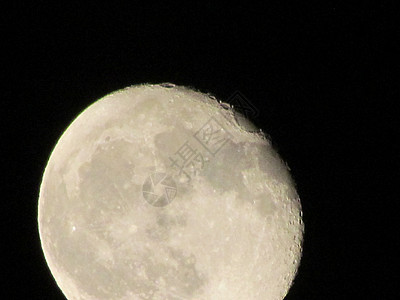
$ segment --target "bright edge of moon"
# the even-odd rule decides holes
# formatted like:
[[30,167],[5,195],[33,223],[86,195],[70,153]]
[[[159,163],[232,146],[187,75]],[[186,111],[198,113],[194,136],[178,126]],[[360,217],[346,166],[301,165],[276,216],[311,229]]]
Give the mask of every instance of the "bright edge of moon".
[[101,299],[243,299],[283,299],[291,286],[300,262],[304,229],[300,200],[287,166],[272,147],[268,139],[229,105],[218,101],[214,97],[186,87],[169,84],[144,84],[129,87],[106,96],[90,106],[77,117],[62,135],[52,152],[44,173],[39,196],[38,221],[41,243],[47,263],[59,287],[68,299],[96,300]]

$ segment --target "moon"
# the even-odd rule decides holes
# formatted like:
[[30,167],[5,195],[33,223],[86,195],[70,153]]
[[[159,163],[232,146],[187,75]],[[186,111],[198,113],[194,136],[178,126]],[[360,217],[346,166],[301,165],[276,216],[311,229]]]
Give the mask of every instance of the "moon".
[[271,145],[269,140],[229,104],[218,101],[215,97],[186,87],[169,84],[142,84],[119,90],[93,103],[74,120],[62,135],[51,154],[43,175],[38,204],[38,222],[41,244],[47,264],[55,280],[67,299],[176,299],[283,299],[292,285],[301,259],[304,228],[300,199],[288,168]]

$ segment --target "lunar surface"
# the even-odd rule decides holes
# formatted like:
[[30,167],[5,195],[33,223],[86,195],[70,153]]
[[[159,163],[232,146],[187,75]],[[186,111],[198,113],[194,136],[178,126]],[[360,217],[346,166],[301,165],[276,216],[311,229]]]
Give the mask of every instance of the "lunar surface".
[[40,190],[38,220],[41,243],[47,263],[59,287],[68,299],[158,299],[272,300],[285,298],[296,274],[301,257],[304,228],[300,200],[286,164],[282,161],[265,136],[243,120],[228,104],[218,101],[212,96],[191,89],[170,84],[137,85],[110,94],[91,105],[76,118],[60,138],[48,161]]

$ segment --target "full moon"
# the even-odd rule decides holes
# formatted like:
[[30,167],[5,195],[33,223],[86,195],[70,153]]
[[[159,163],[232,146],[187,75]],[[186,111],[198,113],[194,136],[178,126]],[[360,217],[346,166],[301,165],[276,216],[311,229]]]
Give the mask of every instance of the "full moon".
[[88,107],[69,126],[56,144],[45,169],[40,190],[38,209],[38,221],[41,243],[45,258],[55,280],[67,299],[172,299],[215,299],[272,300],[284,298],[291,286],[300,263],[304,229],[300,200],[288,168],[271,145],[269,139],[232,106],[191,88],[169,84],[144,84],[129,87],[106,96]]

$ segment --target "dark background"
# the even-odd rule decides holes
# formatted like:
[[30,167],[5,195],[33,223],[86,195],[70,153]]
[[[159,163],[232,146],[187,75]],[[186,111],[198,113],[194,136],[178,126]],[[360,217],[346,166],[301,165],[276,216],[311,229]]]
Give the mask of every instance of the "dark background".
[[390,276],[389,268],[396,262],[391,252],[398,243],[398,235],[391,224],[398,216],[389,214],[397,209],[396,197],[390,197],[390,187],[399,178],[390,174],[398,169],[398,155],[394,148],[397,116],[394,105],[398,94],[398,57],[399,27],[395,22],[399,17],[393,1],[351,6],[342,1],[302,1],[295,5],[266,2],[264,7],[245,4],[221,6],[209,3],[178,5],[136,2],[130,5],[93,3],[88,4],[35,1],[2,9],[2,47],[6,54],[2,56],[1,80],[8,87],[2,90],[0,109],[1,116],[1,164],[4,168],[2,182],[5,191],[3,201],[5,239],[1,247],[8,251],[2,272],[3,292],[10,293],[3,299],[65,299],[53,280],[42,254],[37,227],[37,204],[40,182],[48,158],[56,142],[71,121],[88,105],[110,92],[133,84],[171,82],[214,94],[218,99],[226,101],[233,92],[240,91],[257,109],[260,115],[253,121],[270,135],[275,146],[292,170],[302,201],[306,234],[302,261],[296,280],[286,299],[396,299],[396,283]]

